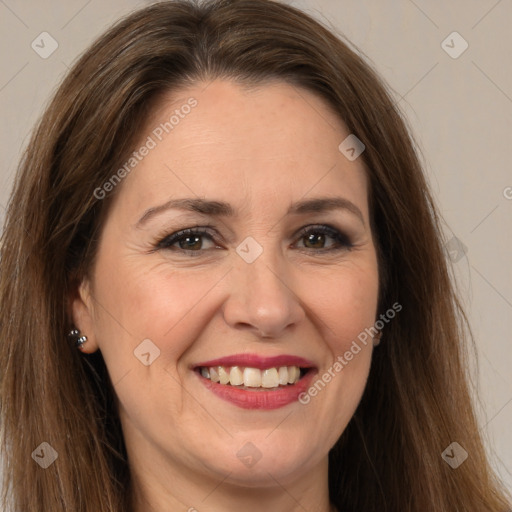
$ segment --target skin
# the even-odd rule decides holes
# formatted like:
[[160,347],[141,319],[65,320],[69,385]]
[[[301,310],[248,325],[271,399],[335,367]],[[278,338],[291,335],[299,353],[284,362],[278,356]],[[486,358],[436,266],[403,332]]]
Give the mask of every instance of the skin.
[[[83,352],[101,350],[119,401],[119,411],[131,467],[137,511],[197,510],[203,512],[268,510],[326,512],[330,510],[327,485],[328,453],[347,425],[362,396],[368,376],[373,347],[371,341],[306,405],[297,402],[272,410],[244,410],[213,395],[190,368],[196,364],[227,355],[249,352],[269,356],[290,353],[313,361],[321,377],[366,327],[373,326],[377,314],[378,276],[376,252],[369,222],[366,175],[361,157],[351,162],[337,148],[350,132],[320,97],[278,81],[248,90],[230,81],[218,80],[189,87],[162,98],[141,134],[141,145],[158,125],[193,97],[199,102],[123,181],[104,226],[94,267],[83,281],[73,302],[74,324],[89,337]],[[198,197],[230,203],[237,215],[223,218],[173,209],[162,212],[137,225],[146,210],[173,199]],[[287,216],[286,211],[293,202],[318,197],[344,197],[359,209],[363,218],[343,209]],[[204,236],[201,242],[154,249],[162,238],[182,229],[210,225],[214,240]],[[324,248],[338,247],[336,240],[313,229],[313,241],[296,233],[305,226],[327,224],[348,236],[353,246],[326,252]],[[264,248],[262,254],[250,265],[235,250],[250,235]],[[147,367],[134,356],[134,349],[147,338],[161,351],[159,356]],[[249,441],[262,456],[252,468],[244,465],[236,454]],[[195,253],[183,252],[191,244]]]

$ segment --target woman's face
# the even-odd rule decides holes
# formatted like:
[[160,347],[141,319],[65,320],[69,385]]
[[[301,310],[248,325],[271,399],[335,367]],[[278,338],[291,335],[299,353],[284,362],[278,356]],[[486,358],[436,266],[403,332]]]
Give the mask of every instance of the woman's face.
[[[141,132],[137,162],[124,179],[105,224],[90,281],[83,282],[73,308],[76,324],[89,338],[84,351],[101,350],[119,401],[119,411],[131,465],[159,477],[225,479],[244,486],[285,485],[327,468],[327,454],[348,424],[362,395],[370,367],[372,343],[353,345],[360,333],[375,323],[378,291],[377,259],[369,221],[366,175],[361,158],[350,161],[337,147],[350,133],[322,100],[311,93],[279,82],[248,91],[231,82],[218,80],[182,90],[162,100]],[[307,392],[321,378],[314,392]]]

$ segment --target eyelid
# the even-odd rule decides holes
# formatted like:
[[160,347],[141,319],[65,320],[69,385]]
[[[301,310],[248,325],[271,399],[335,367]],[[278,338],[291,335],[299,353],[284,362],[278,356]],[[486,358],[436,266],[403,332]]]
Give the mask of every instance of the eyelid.
[[[332,238],[335,242],[333,246],[316,249],[304,248],[298,248],[302,251],[318,253],[333,252],[340,250],[351,250],[354,246],[349,236],[339,229],[327,224],[309,224],[299,229],[293,236],[294,244],[300,241],[303,237],[312,232],[322,233]],[[213,226],[208,225],[206,226],[194,226],[176,231],[162,238],[155,244],[153,252],[164,249],[171,250],[185,254],[197,256],[210,249],[195,250],[179,249],[181,248],[172,249],[173,245],[186,235],[198,235],[207,237],[218,247],[217,239],[220,238],[224,242],[222,237]]]
[[[214,243],[216,238],[222,238],[211,226],[207,225],[208,226],[195,226],[178,230],[161,238],[156,239],[160,241],[158,241],[155,246],[155,250],[164,249],[169,249],[171,246],[173,244],[180,240],[183,236],[190,235],[197,235],[208,236]],[[188,252],[204,252],[202,251],[188,251],[181,249],[179,251]]]
[[293,237],[300,240],[310,232],[319,232],[329,236],[338,243],[338,246],[318,249],[313,252],[321,252],[334,251],[343,247],[346,249],[350,249],[354,247],[350,237],[345,233],[343,231],[328,224],[310,224],[300,229]]

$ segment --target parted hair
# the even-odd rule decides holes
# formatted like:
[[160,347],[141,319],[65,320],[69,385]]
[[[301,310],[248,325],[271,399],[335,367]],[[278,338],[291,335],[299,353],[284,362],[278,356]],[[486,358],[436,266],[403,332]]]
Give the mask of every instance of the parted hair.
[[[89,273],[94,263],[99,236],[114,195],[122,192],[122,183],[102,201],[94,194],[127,159],[157,98],[180,87],[221,78],[250,86],[278,80],[319,95],[366,147],[362,157],[367,177],[372,230],[376,240],[379,266],[379,312],[398,302],[403,310],[386,327],[382,343],[374,352],[367,386],[353,418],[329,454],[329,490],[331,502],[344,512],[504,512],[510,508],[509,499],[490,466],[474,411],[468,347],[475,346],[455,289],[443,247],[442,224],[409,129],[390,91],[364,57],[344,38],[294,7],[271,0],[232,0],[192,1],[163,1],[136,11],[115,24],[80,57],[64,79],[38,123],[20,163],[7,212],[0,250],[0,400],[3,477],[2,510],[16,512],[128,512],[132,510],[130,472],[118,414],[115,392],[100,352],[88,356],[77,351],[65,336],[72,326],[69,303],[81,279]],[[45,471],[31,459],[31,453],[45,440],[58,452],[58,459]],[[454,471],[440,455],[455,440],[470,454],[466,461]]]

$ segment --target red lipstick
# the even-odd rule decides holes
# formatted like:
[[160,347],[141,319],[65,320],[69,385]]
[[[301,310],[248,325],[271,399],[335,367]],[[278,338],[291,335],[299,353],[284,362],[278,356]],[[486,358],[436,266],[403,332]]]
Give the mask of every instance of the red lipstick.
[[[301,357],[290,355],[282,355],[267,357],[254,354],[239,354],[206,361],[194,366],[197,376],[206,388],[220,398],[242,408],[248,409],[271,410],[276,409],[297,401],[300,394],[308,389],[314,376],[317,372],[313,363]],[[301,373],[306,372],[296,383],[277,387],[272,389],[240,387],[227,384],[216,383],[202,376],[198,370],[204,367],[208,368],[219,366],[229,368],[235,366],[257,368],[261,370],[270,368],[286,366],[296,366],[302,369]]]
[[239,366],[256,368],[261,369],[284,366],[297,366],[303,368],[312,368],[315,366],[312,362],[301,357],[290,355],[282,355],[266,357],[255,354],[238,354],[216,359],[197,364],[195,368],[201,367],[220,366],[230,367],[233,366]]

